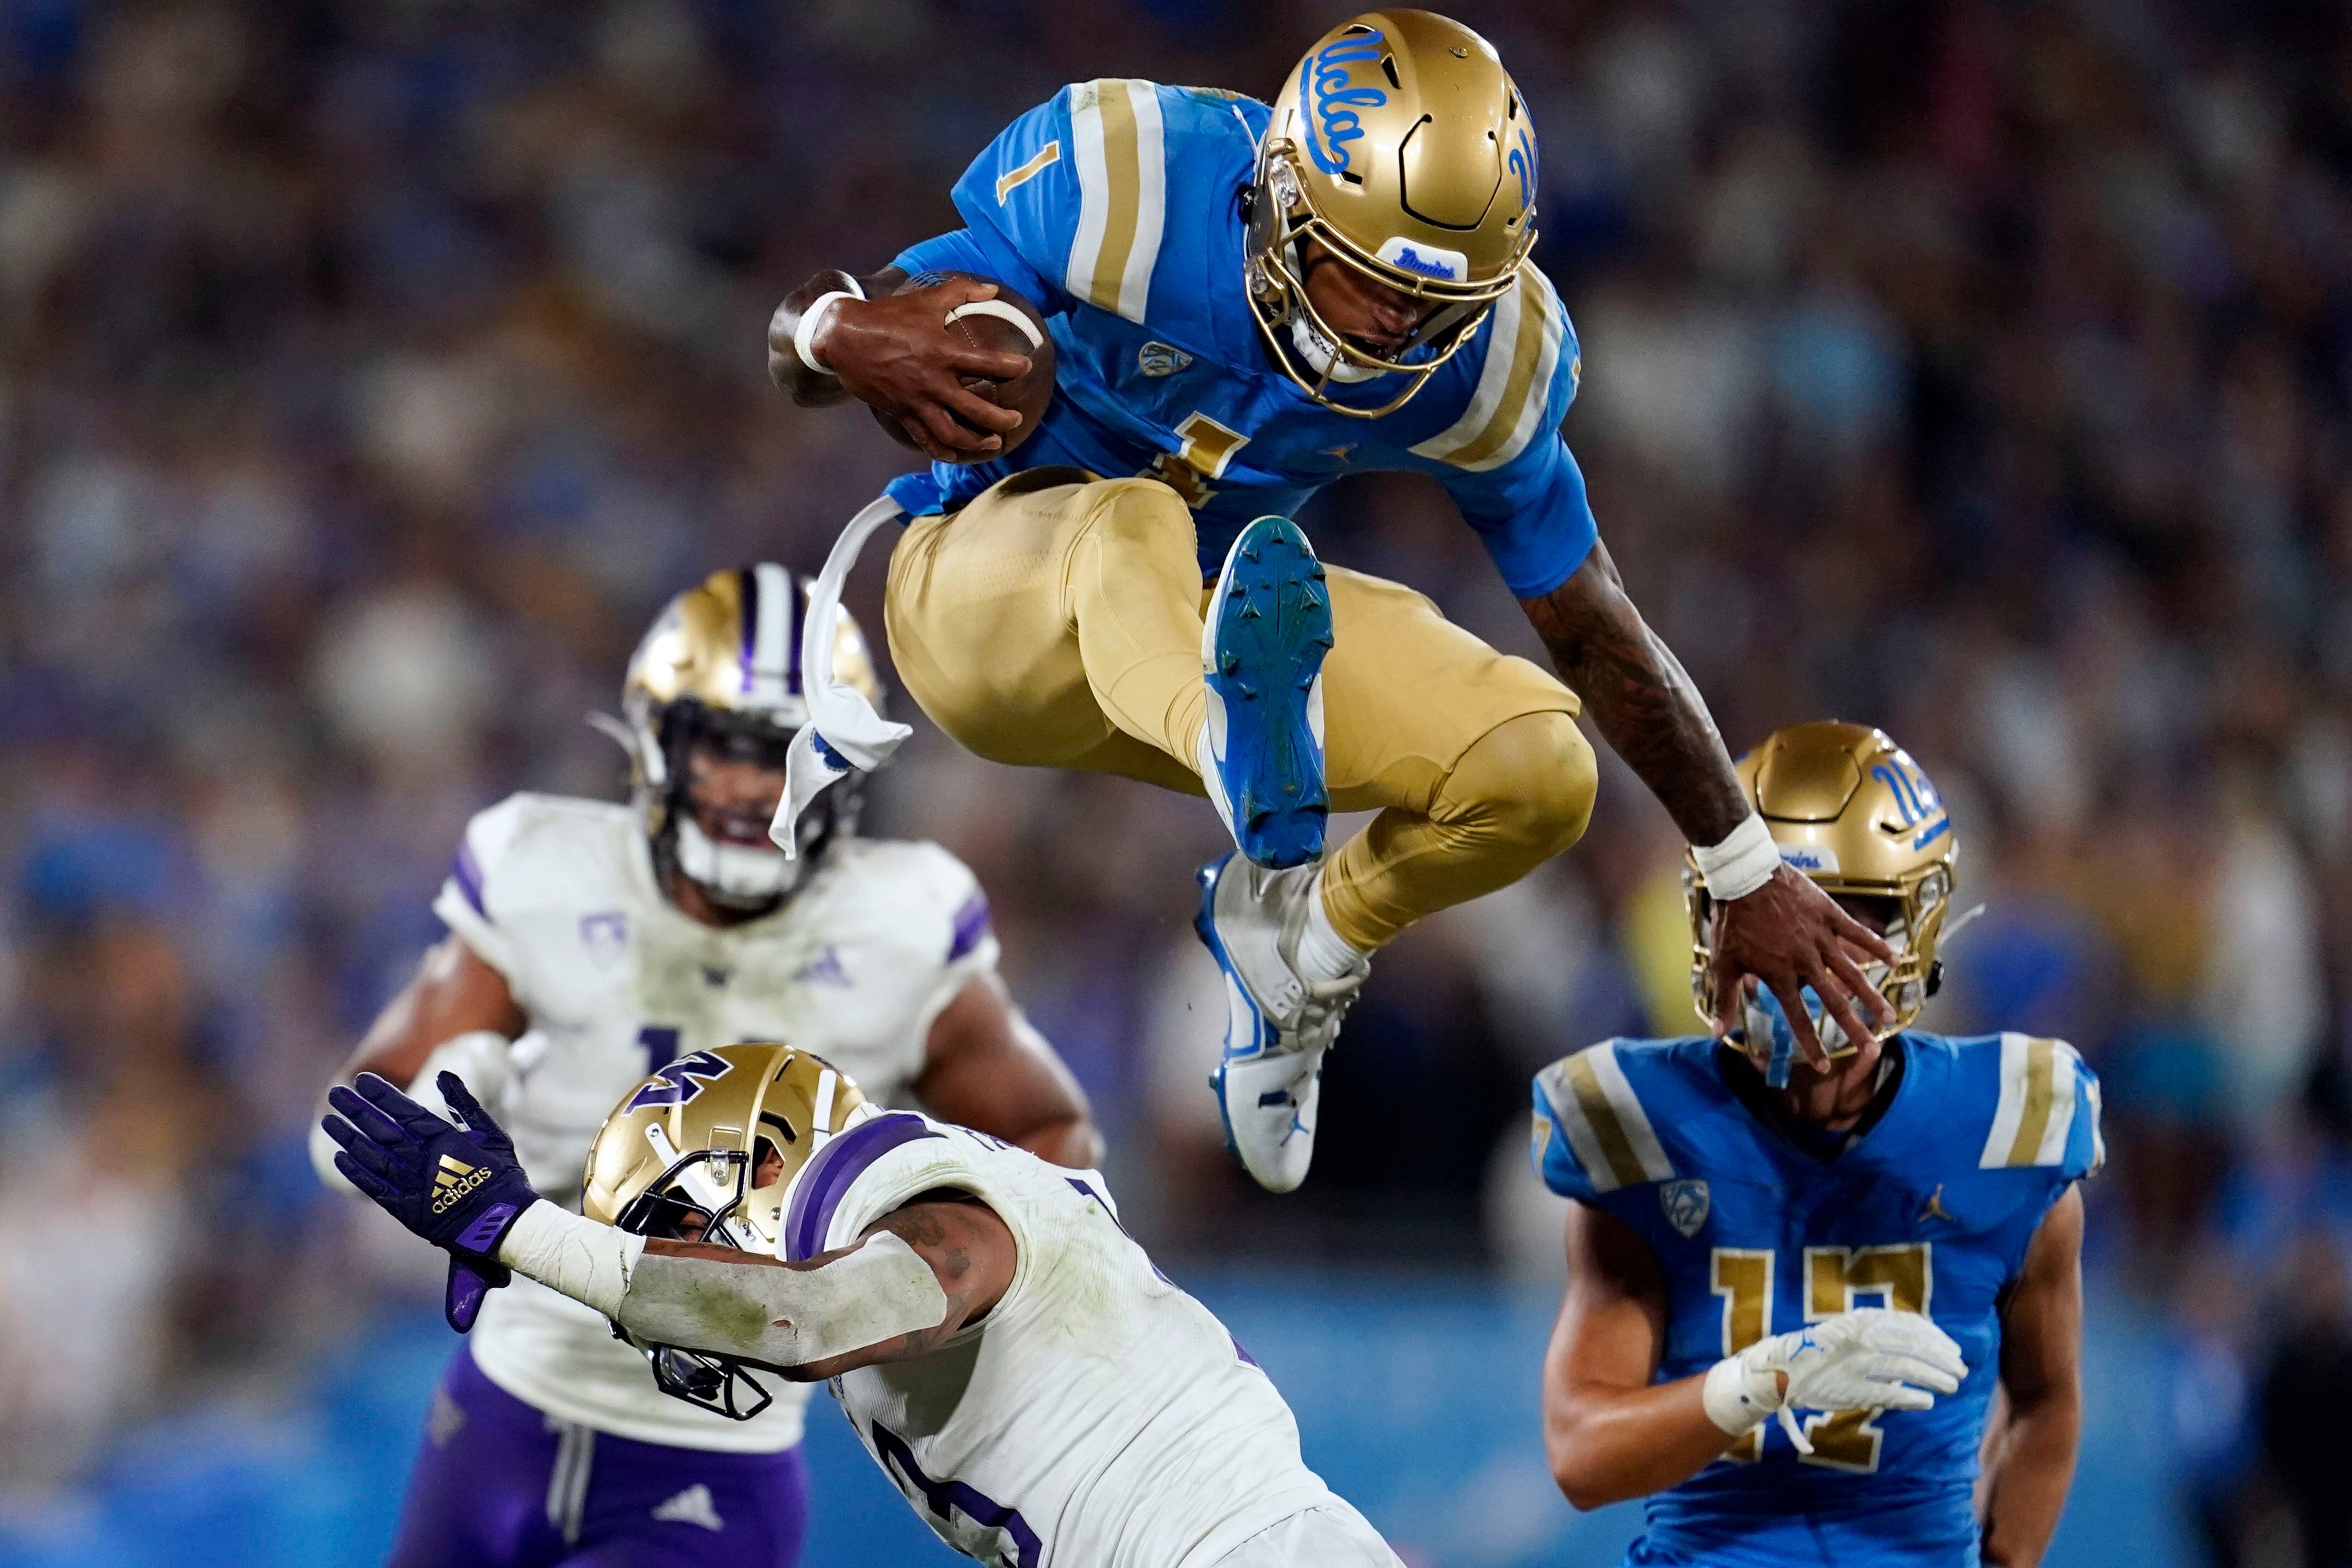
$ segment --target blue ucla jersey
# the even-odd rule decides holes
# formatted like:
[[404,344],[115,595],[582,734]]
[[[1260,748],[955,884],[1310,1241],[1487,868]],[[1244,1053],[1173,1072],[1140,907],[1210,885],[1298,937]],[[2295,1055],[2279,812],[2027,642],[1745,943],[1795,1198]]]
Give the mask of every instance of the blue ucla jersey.
[[[1529,263],[1463,349],[1401,410],[1374,421],[1349,417],[1317,404],[1273,362],[1245,294],[1245,200],[1269,111],[1263,103],[1224,92],[1108,78],[1070,86],[1013,123],[978,158],[952,192],[966,228],[912,246],[894,262],[910,274],[950,268],[995,277],[1030,298],[1047,317],[1058,358],[1058,393],[1041,425],[1016,452],[991,464],[937,465],[893,483],[892,495],[915,515],[959,505],[1013,471],[1070,465],[1106,477],[1147,475],[1171,484],[1194,510],[1204,572],[1215,570],[1238,529],[1262,514],[1291,515],[1321,486],[1351,471],[1404,470],[1437,477],[1480,535],[1514,593],[1531,598],[1559,586],[1589,555],[1596,532],[1581,474],[1558,431],[1581,373],[1575,335],[1550,283]],[[1394,394],[1386,376],[1331,393],[1375,408]]]
[[1630,1224],[1657,1258],[1667,1291],[1666,1342],[1656,1381],[1687,1378],[1758,1340],[1854,1307],[1875,1305],[1927,1312],[1958,1343],[1970,1371],[1959,1389],[1927,1410],[1804,1416],[1816,1454],[1803,1457],[1769,1421],[1690,1479],[1646,1500],[1647,1533],[1628,1552],[1628,1563],[1738,1565],[1923,1563],[1973,1565],[1979,1560],[1971,1494],[1989,1404],[1998,1379],[2000,1303],[2048,1207],[2101,1161],[2098,1082],[2068,1044],[2011,1033],[1965,1039],[1904,1032],[1902,1078],[1876,1124],[1827,1161],[1804,1152],[1749,1109],[1728,1084],[1713,1040],[1611,1040],[1554,1063],[1536,1079],[1534,1155],[1548,1186]]

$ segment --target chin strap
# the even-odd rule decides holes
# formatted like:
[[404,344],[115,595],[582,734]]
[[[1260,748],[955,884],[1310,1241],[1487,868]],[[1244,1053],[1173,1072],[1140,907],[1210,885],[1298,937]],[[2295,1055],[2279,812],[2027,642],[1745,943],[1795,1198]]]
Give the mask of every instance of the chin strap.
[[853,770],[870,771],[880,767],[913,732],[910,727],[885,719],[860,691],[835,677],[834,664],[842,590],[867,538],[883,525],[898,520],[905,514],[898,503],[886,495],[856,513],[839,536],[816,580],[803,622],[801,655],[804,694],[811,717],[793,737],[787,754],[787,783],[769,833],[787,859],[798,858],[796,820],[817,795]]

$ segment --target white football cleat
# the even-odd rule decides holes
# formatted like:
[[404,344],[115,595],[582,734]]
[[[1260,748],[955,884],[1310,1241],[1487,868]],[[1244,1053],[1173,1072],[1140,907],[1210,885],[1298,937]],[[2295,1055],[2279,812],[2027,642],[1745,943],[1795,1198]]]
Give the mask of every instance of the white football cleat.
[[1360,960],[1350,974],[1335,981],[1310,981],[1297,967],[1297,947],[1316,888],[1316,865],[1268,872],[1233,852],[1201,868],[1202,900],[1194,927],[1224,977],[1229,1015],[1223,1055],[1210,1082],[1219,1096],[1228,1145],[1260,1186],[1277,1193],[1293,1191],[1304,1181],[1311,1162],[1322,1060],[1369,972],[1369,959]]

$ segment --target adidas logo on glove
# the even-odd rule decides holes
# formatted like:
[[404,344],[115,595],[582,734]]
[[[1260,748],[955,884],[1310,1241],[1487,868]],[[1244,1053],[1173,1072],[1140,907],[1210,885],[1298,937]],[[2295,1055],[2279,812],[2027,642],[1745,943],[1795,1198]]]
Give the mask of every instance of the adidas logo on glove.
[[446,1155],[441,1157],[434,1180],[435,1193],[430,1207],[434,1214],[444,1213],[465,1196],[487,1181],[490,1173],[487,1167],[469,1165]]

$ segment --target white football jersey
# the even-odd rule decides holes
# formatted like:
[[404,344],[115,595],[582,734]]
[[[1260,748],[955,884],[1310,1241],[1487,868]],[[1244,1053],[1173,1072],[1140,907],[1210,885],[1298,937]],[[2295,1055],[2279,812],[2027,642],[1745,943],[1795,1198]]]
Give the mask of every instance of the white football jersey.
[[1343,1506],[1302,1459],[1295,1420],[1276,1389],[1216,1317],[1164,1277],[1123,1229],[1098,1175],[1064,1170],[986,1135],[909,1113],[886,1113],[835,1135],[794,1177],[785,1201],[783,1256],[795,1260],[853,1243],[868,1225],[925,1190],[948,1187],[976,1195],[1005,1220],[1019,1250],[1013,1281],[988,1315],[921,1360],[862,1368],[834,1380],[832,1387],[862,1442],[933,1530],[960,1552],[1001,1568],[1200,1568],[1276,1523],[1312,1508]]
[[[773,915],[726,929],[705,926],[676,910],[656,886],[649,846],[627,807],[525,792],[476,816],[434,907],[446,925],[504,977],[530,1027],[511,1047],[515,1079],[491,1111],[512,1135],[531,1182],[544,1196],[576,1208],[588,1147],[605,1116],[635,1082],[671,1060],[698,1050],[748,1040],[784,1040],[830,1059],[877,1103],[898,1098],[923,1066],[929,1029],[940,1009],[998,957],[984,897],[970,870],[933,844],[847,839],[834,844],[809,881]],[[496,1385],[554,1416],[631,1439],[706,1449],[777,1452],[800,1441],[808,1387],[762,1377],[775,1402],[756,1419],[737,1423],[659,1392],[645,1357],[619,1341],[595,1311],[520,1277],[488,1298],[469,1339],[475,1362]]]

